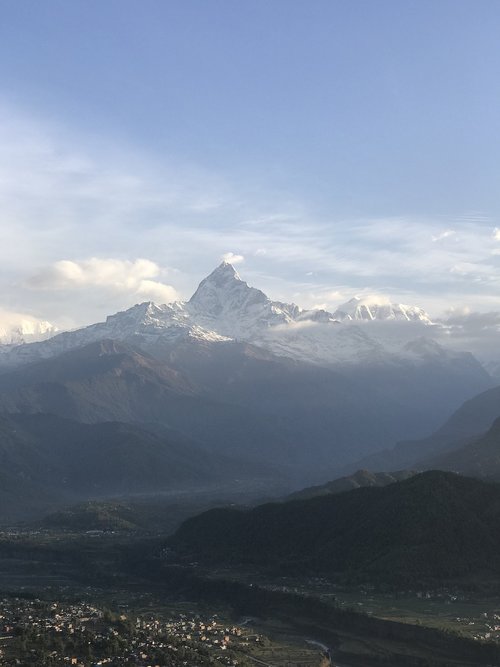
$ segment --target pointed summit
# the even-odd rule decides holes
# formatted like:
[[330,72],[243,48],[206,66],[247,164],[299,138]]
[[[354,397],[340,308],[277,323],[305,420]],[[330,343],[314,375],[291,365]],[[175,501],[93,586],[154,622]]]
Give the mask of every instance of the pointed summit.
[[210,282],[219,285],[236,280],[243,282],[232,264],[224,260],[221,264],[212,271],[200,284],[200,285],[206,282]]
[[230,273],[238,277],[239,278],[237,271],[235,270],[233,265],[229,262],[225,260],[223,260],[220,264],[212,273],[221,272],[225,272]]
[[214,271],[201,282],[198,288],[186,306],[187,310],[192,318],[204,327],[217,331],[221,335],[247,340],[255,334],[278,324],[282,324],[292,321],[300,309],[294,306],[271,301],[261,290],[251,287],[244,281],[240,277],[232,265],[224,260]]
[[[197,310],[201,309],[203,313],[206,309],[204,302],[208,299],[213,302],[213,295],[218,292],[222,298],[224,292],[230,291],[237,284],[240,289],[244,286],[249,289],[248,285],[242,280],[232,265],[228,261],[223,261],[220,265],[213,270],[206,278],[201,281],[197,289],[190,299],[188,303],[196,306]],[[218,313],[211,313],[215,315]]]
[[252,287],[242,280],[232,265],[228,261],[224,261],[202,281],[187,304],[199,315],[210,318],[220,317],[223,313],[229,311],[234,313],[251,304],[268,302],[268,299],[264,293]]

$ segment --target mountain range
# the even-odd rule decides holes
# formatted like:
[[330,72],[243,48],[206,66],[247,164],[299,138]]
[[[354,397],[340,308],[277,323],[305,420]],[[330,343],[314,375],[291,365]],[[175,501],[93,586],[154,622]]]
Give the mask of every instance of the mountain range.
[[224,262],[202,281],[189,301],[162,305],[146,302],[111,316],[104,322],[69,332],[64,332],[50,339],[27,346],[0,348],[0,365],[12,367],[38,359],[52,357],[64,351],[106,338],[132,342],[146,349],[184,339],[212,342],[221,342],[229,340],[245,341],[275,354],[322,365],[334,365],[368,363],[373,366],[382,363],[422,364],[439,356],[450,362],[475,364],[470,355],[451,351],[424,337],[411,341],[384,342],[370,335],[365,328],[340,326],[340,322],[384,320],[391,321],[419,322],[426,326],[432,324],[428,315],[418,307],[387,303],[374,303],[369,299],[354,298],[332,314],[324,310],[305,310],[295,305],[270,300],[261,290],[249,286],[239,276],[231,264]]
[[[430,337],[422,336],[412,340],[404,337],[383,340],[367,331],[366,327],[339,322],[335,315],[319,310],[303,310],[295,305],[272,301],[261,291],[247,285],[228,262],[222,262],[199,286],[189,301],[162,305],[146,302],[111,316],[104,322],[57,335],[45,341],[19,346],[0,346],[0,368],[7,371],[106,339],[125,343],[167,364],[189,363],[189,357],[194,354],[203,367],[200,357],[234,358],[237,349],[245,359],[250,356],[279,363],[280,358],[343,373],[345,386],[357,383],[362,402],[363,387],[377,396],[370,401],[378,410],[383,402],[399,403],[399,409],[393,410],[395,421],[408,404],[415,419],[403,418],[411,433],[429,432],[455,407],[468,398],[491,385],[491,378],[472,355],[445,348]],[[375,309],[371,305],[370,316],[398,319],[397,313],[420,317],[420,309],[393,304]],[[419,429],[417,424],[425,417],[427,423]],[[422,322],[428,322],[428,316],[421,314]],[[191,363],[190,372],[198,372]]]
[[[246,284],[230,264],[224,262],[203,280],[189,301],[158,305],[148,301],[108,317],[105,322],[58,334],[40,342],[0,346],[0,412],[10,419],[44,414],[83,425],[121,424],[122,429],[137,428],[135,443],[140,452],[139,431],[148,444],[152,434],[168,440],[181,438],[186,459],[207,456],[220,466],[226,460],[229,475],[281,480],[295,488],[333,478],[341,469],[409,437],[421,438],[440,426],[458,405],[492,386],[490,377],[471,354],[456,353],[423,334],[414,340],[406,336],[384,339],[356,320],[377,318],[403,327],[418,320],[423,330],[433,326],[427,315],[417,307],[356,301],[335,314],[319,310],[304,310],[295,305],[270,300],[263,292]],[[51,479],[51,488],[65,490],[63,469]],[[126,487],[113,478],[110,465],[107,487],[110,493]],[[483,430],[500,414],[495,396]],[[393,454],[389,466],[362,465],[371,469],[394,470],[397,456]],[[70,440],[70,429],[61,426],[61,438],[54,436],[55,441]],[[154,482],[154,488],[167,488],[171,480],[167,473],[162,484]],[[92,484],[80,496],[92,497]],[[478,434],[477,426],[470,425],[470,435]],[[84,450],[89,458],[93,449]],[[34,477],[36,484],[46,483]]]

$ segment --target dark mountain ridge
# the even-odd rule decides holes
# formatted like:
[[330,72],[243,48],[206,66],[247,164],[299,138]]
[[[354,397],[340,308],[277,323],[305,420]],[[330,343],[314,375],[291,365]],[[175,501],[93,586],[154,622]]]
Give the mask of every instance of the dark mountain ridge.
[[369,487],[308,499],[263,505],[250,510],[223,509],[213,510],[186,521],[168,543],[180,554],[186,554],[189,558],[212,563],[250,566],[274,571],[302,573],[325,573],[349,579],[419,584],[423,582],[462,579],[478,575],[499,575],[498,551],[500,547],[500,486],[444,472],[432,471],[381,488]]

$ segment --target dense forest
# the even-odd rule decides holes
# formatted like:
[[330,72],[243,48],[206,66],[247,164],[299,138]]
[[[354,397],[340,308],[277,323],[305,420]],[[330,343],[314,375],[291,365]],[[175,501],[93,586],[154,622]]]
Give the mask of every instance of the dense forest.
[[350,580],[368,579],[399,584],[423,585],[434,579],[440,581],[500,573],[498,554],[500,547],[500,486],[444,472],[431,471],[382,488],[361,488],[340,494],[259,506],[251,510],[215,509],[186,521],[167,544],[179,555],[206,562],[249,565],[275,572],[297,573],[301,572],[339,574]]

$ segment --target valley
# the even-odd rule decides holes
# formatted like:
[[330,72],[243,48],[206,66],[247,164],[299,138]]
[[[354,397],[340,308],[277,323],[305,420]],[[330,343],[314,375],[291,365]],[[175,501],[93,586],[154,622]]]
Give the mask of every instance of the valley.
[[[10,529],[2,533],[0,543],[3,629],[2,644],[6,666],[14,651],[25,650],[34,664],[65,664],[59,651],[70,652],[85,667],[107,654],[113,656],[112,664],[127,665],[127,651],[139,645],[147,660],[156,655],[161,664],[181,665],[180,656],[193,652],[192,665],[219,664],[223,665],[264,663],[276,667],[289,664],[319,667],[328,664],[318,645],[328,646],[332,665],[351,667],[363,665],[489,665],[494,659],[494,637],[486,636],[498,610],[498,597],[459,589],[434,591],[382,591],[359,586],[347,588],[325,578],[271,578],[243,572],[176,567],[165,563],[161,551],[163,539],[113,532],[90,531],[85,533]],[[29,626],[34,629],[39,618],[44,630],[38,637],[16,631],[17,624],[26,626],[27,609],[31,617]],[[222,653],[220,639],[230,636]],[[72,623],[76,635],[64,627]],[[131,664],[142,664],[136,655]],[[92,656],[86,647],[91,640]],[[86,642],[81,642],[82,625]]]

